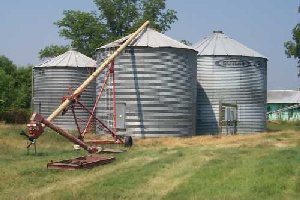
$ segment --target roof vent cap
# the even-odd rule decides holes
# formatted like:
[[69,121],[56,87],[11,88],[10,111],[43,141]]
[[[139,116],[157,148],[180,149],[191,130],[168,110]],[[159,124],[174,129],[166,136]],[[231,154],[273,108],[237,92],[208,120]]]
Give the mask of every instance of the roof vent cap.
[[223,34],[223,31],[218,30],[214,30],[216,31],[213,31],[213,33],[218,33]]

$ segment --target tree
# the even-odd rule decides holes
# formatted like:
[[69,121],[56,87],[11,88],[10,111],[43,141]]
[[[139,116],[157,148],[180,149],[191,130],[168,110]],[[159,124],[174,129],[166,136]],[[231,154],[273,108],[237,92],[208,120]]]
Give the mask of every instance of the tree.
[[10,107],[23,108],[30,108],[31,98],[31,84],[32,70],[32,66],[22,67],[16,67],[11,60],[4,56],[0,56],[0,111],[6,109]]
[[6,74],[10,74],[10,75],[14,73],[17,68],[16,65],[13,64],[13,62],[3,55],[0,55],[0,69],[2,69]]
[[17,68],[16,65],[14,65],[12,61],[7,58],[6,56],[2,55],[0,57],[0,111],[7,107],[11,105],[12,100],[14,96],[13,93],[14,86],[13,85],[13,81],[14,74]]
[[11,106],[14,98],[14,83],[13,76],[12,76],[8,74],[2,69],[0,69],[0,106],[0,112],[4,110],[6,108]]
[[64,17],[60,20],[54,23],[60,29],[59,32],[60,36],[65,38],[71,40],[71,46],[75,48],[82,53],[88,56],[92,56],[96,48],[131,33],[147,20],[149,20],[151,27],[161,32],[164,32],[170,29],[170,25],[177,20],[176,11],[166,8],[165,0],[93,0],[99,11],[90,13],[79,11],[70,10],[64,11]]
[[141,17],[142,22],[149,20],[151,23],[151,27],[163,33],[171,28],[171,24],[173,23],[178,19],[176,15],[176,11],[174,10],[167,9],[166,12],[162,12],[166,9],[165,0],[146,0],[142,1],[142,14],[142,19]]
[[180,42],[188,46],[192,46],[192,43],[190,41],[186,40],[181,40]]
[[[286,48],[285,52],[288,57],[295,57],[293,58],[298,59],[298,67],[300,67],[300,23],[299,23],[293,28],[292,35],[293,33],[292,41],[288,41],[284,43],[285,48]],[[300,7],[299,5],[298,11],[300,14]],[[300,75],[299,73],[298,75]]]
[[59,32],[60,36],[65,38],[71,40],[71,46],[75,48],[82,53],[88,56],[91,56],[96,48],[100,46],[97,45],[104,43],[102,42],[106,40],[106,33],[107,31],[105,26],[99,22],[99,20],[95,13],[89,13],[78,11],[68,10],[63,12],[64,18],[54,23],[60,28],[61,28]]
[[31,103],[32,91],[32,66],[28,65],[30,66],[23,67],[19,67],[16,72],[14,78],[14,85],[15,91],[14,103],[14,107],[21,108],[30,108]]
[[45,49],[40,50],[39,54],[39,58],[42,59],[48,58],[52,58],[64,53],[70,49],[70,47],[69,46],[55,45],[51,45],[44,48]]
[[5,121],[9,123],[25,123],[28,118],[30,113],[31,95],[31,88],[32,66],[22,67],[17,68],[15,64],[6,57],[4,56],[0,56],[0,121]]

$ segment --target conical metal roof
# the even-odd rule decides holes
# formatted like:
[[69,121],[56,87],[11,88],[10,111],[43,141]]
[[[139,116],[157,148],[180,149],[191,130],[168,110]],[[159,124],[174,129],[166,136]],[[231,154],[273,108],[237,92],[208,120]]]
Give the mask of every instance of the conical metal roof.
[[194,49],[198,51],[198,55],[203,56],[238,56],[257,57],[266,58],[266,57],[259,53],[249,48],[235,40],[231,38],[226,35],[221,31],[213,31],[213,33],[207,37],[193,45]]
[[65,53],[58,56],[50,59],[36,66],[37,67],[96,67],[96,61],[84,55],[77,51],[73,50],[70,50],[66,52]]
[[[150,28],[148,28],[144,30],[146,31],[141,32],[137,37],[129,46],[148,47],[156,48],[163,47],[168,47],[185,49],[189,49],[194,50],[193,48],[182,43],[154,30]],[[127,40],[130,35],[124,37],[113,42],[107,44],[97,49],[102,49],[120,46],[123,43]]]

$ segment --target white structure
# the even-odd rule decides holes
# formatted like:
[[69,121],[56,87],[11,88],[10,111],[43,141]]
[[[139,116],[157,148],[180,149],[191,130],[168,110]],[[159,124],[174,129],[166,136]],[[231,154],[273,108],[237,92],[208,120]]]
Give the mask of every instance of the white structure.
[[273,120],[283,120],[288,121],[299,120],[300,118],[300,91],[292,90],[270,90],[268,91],[267,100],[267,116],[268,120],[272,121]]

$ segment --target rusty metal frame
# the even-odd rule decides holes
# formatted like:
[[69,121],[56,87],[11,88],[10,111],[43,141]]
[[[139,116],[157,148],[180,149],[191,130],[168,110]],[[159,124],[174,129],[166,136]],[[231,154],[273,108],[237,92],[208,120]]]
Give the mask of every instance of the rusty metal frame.
[[88,129],[91,124],[93,118],[95,117],[94,114],[96,110],[97,105],[99,102],[103,92],[106,84],[107,84],[108,78],[109,80],[110,71],[108,70],[106,74],[102,85],[94,104],[92,111],[92,113],[89,118],[85,128],[82,133],[80,133],[81,138],[84,138],[85,134],[86,134]]
[[[97,153],[102,152],[109,151],[109,149],[104,149],[100,147],[90,145],[79,139],[75,137],[75,136],[59,127],[46,119],[40,114],[34,113],[31,118],[30,124],[27,124],[29,135],[24,134],[27,136],[30,141],[34,141],[43,133],[44,127],[41,125],[43,124],[69,140],[74,143],[78,145],[90,153]],[[95,166],[106,164],[114,161],[116,157],[110,157],[90,156],[84,156],[73,159],[56,162],[52,161],[46,165],[48,169],[64,169],[71,170],[83,168],[91,168]]]
[[76,158],[67,160],[57,161],[56,162],[52,161],[47,164],[47,168],[50,169],[55,169],[72,170],[88,168],[88,169],[92,168],[96,166],[107,164],[112,162],[116,159],[113,157],[109,157],[91,156],[84,156]]
[[[88,131],[88,129],[91,125],[93,119],[94,119],[96,123],[100,124],[101,127],[112,136],[113,140],[91,140],[87,141],[90,143],[99,144],[124,144],[124,142],[123,138],[117,135],[116,132],[117,131],[116,124],[116,91],[115,87],[116,85],[115,81],[114,66],[114,62],[113,60],[108,68],[107,74],[106,72],[104,79],[104,80],[100,89],[98,93],[98,95],[94,103],[92,110],[90,110],[81,102],[80,101],[80,96],[73,96],[75,95],[67,96],[63,97],[63,102],[65,99],[69,99],[72,102],[64,111],[65,114],[69,109],[71,109],[77,129],[77,130],[79,134],[78,138],[82,140],[84,140],[85,135]],[[110,77],[112,78],[112,99],[113,125],[112,129],[110,128],[101,120],[95,115],[96,108],[102,96],[104,90]],[[88,120],[83,131],[80,128],[78,121],[79,120],[76,116],[76,114],[75,109],[79,109],[80,108],[84,110],[90,115]]]

